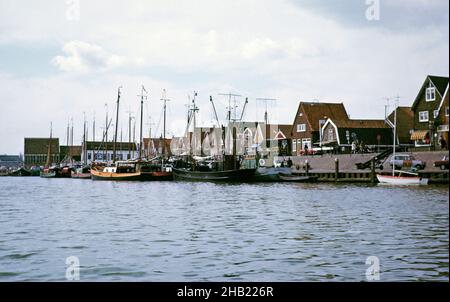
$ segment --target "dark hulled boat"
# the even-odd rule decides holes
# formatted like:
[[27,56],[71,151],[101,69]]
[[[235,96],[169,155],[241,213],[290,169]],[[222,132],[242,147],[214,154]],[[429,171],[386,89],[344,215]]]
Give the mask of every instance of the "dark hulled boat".
[[62,167],[64,168],[56,167],[49,167],[51,168],[46,168],[41,171],[40,173],[40,177],[45,178],[70,178],[72,169],[69,167]]
[[209,181],[244,182],[253,181],[255,175],[256,169],[238,169],[234,170],[214,171],[193,171],[189,169],[184,168],[178,169],[174,168],[173,171],[174,179],[178,180],[201,181]]

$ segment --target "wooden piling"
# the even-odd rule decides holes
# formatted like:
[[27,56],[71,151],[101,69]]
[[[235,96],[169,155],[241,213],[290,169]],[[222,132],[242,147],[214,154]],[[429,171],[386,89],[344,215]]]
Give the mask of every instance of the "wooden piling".
[[335,160],[335,181],[337,182],[339,179],[339,160],[337,157]]

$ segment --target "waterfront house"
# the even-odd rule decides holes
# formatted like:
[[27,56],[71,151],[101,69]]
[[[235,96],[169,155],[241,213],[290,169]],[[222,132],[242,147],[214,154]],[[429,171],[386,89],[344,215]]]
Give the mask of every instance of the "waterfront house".
[[445,127],[439,127],[443,125],[440,116],[440,110],[444,110],[444,118],[445,116],[445,106],[443,105],[444,95],[447,89],[449,82],[449,77],[432,76],[428,75],[426,78],[416,97],[412,106],[412,109],[414,113],[414,130],[411,135],[411,140],[414,141],[415,147],[424,148],[435,148],[439,143],[438,131],[445,134]]
[[[410,107],[402,106],[397,107],[397,122],[396,127],[397,131],[396,132],[397,144],[401,146],[406,146],[404,147],[412,146],[413,143],[411,139],[411,135],[413,131],[414,127],[414,113]],[[388,116],[386,122],[394,129],[394,111]]]
[[52,138],[50,142],[50,138],[24,138],[24,163],[26,167],[37,166],[42,166],[46,164],[49,145],[51,143],[50,155],[51,155],[50,159],[51,163],[57,163],[60,161],[59,138]]
[[299,105],[291,130],[292,136],[292,155],[298,155],[304,152],[306,145],[309,151],[313,146],[320,144],[321,138],[321,128],[325,123],[329,119],[341,121],[350,119],[343,104],[344,103],[330,103],[308,102],[301,101]]
[[[113,142],[106,142],[90,141],[86,141],[86,152],[87,156],[86,161],[89,165],[92,161],[99,162],[107,162],[113,160]],[[116,142],[116,160],[122,160],[133,159],[138,157],[138,151],[137,147],[135,143],[123,142]],[[83,155],[81,160],[84,161]],[[83,143],[82,148],[83,150],[84,145]]]
[[332,146],[339,149],[342,152],[347,152],[352,151],[352,143],[361,150],[361,148],[368,148],[369,150],[378,151],[379,148],[385,148],[392,147],[393,137],[393,132],[391,127],[383,120],[352,120],[348,119],[344,120],[335,120],[328,118],[322,128],[322,146]]

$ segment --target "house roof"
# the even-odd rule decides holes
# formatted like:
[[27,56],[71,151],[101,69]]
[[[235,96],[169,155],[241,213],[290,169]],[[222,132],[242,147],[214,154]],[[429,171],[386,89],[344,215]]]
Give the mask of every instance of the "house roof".
[[339,128],[356,129],[377,129],[390,128],[390,126],[383,120],[335,120],[331,119],[334,124]]
[[[24,138],[24,153],[27,154],[47,154],[50,141],[50,138]],[[55,154],[59,153],[59,138],[52,138],[51,141],[51,154]]]
[[439,93],[442,98],[449,83],[449,79],[448,77],[436,76],[428,75],[426,78],[413,103],[412,108],[413,109],[416,107],[426,87],[428,80],[430,80],[436,88],[437,92]]
[[[411,126],[413,126],[414,112],[413,112],[411,107],[404,106],[401,106],[397,107],[397,124],[407,124]],[[394,124],[394,109],[388,117],[389,121],[393,122]]]
[[[304,112],[308,121],[310,128],[314,131],[319,131],[319,120],[326,120],[329,118],[333,120],[348,120],[349,118],[343,103],[329,103],[307,102],[301,102],[296,117],[299,115],[300,109]],[[291,126],[291,132],[293,129]]]

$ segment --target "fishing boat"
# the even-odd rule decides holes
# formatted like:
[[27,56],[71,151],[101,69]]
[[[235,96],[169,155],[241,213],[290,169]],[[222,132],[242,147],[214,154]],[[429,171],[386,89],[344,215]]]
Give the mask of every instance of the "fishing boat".
[[[397,185],[401,185],[405,186],[412,185],[428,185],[428,179],[420,177],[418,173],[405,171],[396,171],[394,163],[392,169],[392,175],[388,175],[379,173],[376,175],[378,180],[380,184]],[[395,159],[396,150],[397,118],[397,113],[398,99],[396,105],[394,112],[393,146],[393,153],[392,158]]]
[[154,169],[152,164],[147,162],[137,160],[133,161],[127,160],[129,161],[116,161],[115,166],[99,167],[93,166],[90,172],[93,180],[104,180],[127,181],[144,181],[167,180],[173,180],[172,172],[168,171],[161,171],[158,166],[158,169]]
[[12,176],[30,176],[32,175],[31,171],[26,169],[22,167],[20,168],[12,171],[7,175]]
[[51,166],[53,167],[45,168],[40,172],[40,177],[43,178],[70,178],[71,176],[72,169],[69,167],[63,167]]

